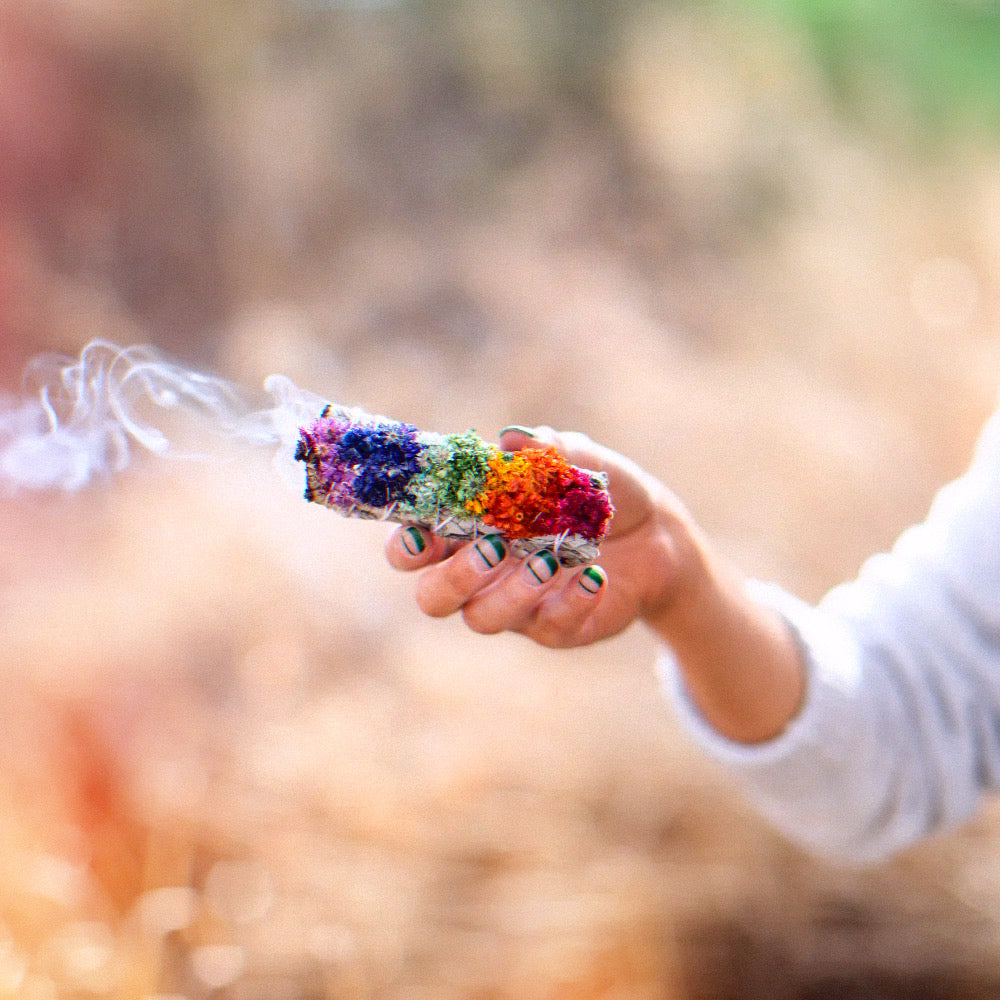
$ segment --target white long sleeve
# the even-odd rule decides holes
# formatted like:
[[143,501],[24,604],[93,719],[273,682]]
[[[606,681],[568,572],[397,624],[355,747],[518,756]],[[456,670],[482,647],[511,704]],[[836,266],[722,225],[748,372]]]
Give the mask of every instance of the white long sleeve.
[[835,588],[814,608],[771,586],[752,584],[754,597],[776,608],[799,634],[809,672],[805,705],[784,734],[767,744],[748,746],[726,741],[698,714],[668,651],[663,658],[664,674],[684,722],[703,748],[734,771],[761,812],[788,835],[815,851],[858,861],[872,861],[972,816],[984,790],[1000,788],[1000,412],[987,424],[969,472],[940,492],[925,523],[904,532],[891,552],[868,560],[856,581]]

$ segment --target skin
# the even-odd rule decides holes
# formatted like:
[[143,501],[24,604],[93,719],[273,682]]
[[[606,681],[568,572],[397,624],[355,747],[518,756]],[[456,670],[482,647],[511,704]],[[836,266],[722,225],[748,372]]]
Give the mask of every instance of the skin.
[[640,621],[675,652],[690,696],[707,721],[729,740],[748,744],[762,743],[779,735],[799,711],[805,696],[805,675],[800,650],[789,629],[775,612],[753,601],[746,593],[744,578],[720,556],[676,497],[665,486],[628,459],[576,433],[559,433],[543,426],[529,432],[507,431],[499,442],[505,450],[553,445],[574,465],[606,473],[616,513],[601,552],[597,593],[591,593],[582,583],[594,586],[593,574],[585,581],[583,568],[561,568],[551,578],[537,556],[523,561],[507,555],[496,563],[495,553],[481,554],[473,544],[456,545],[422,531],[423,550],[400,528],[389,538],[385,551],[392,567],[417,574],[416,599],[421,610],[434,618],[460,614],[469,628],[484,635],[515,631],[548,648],[568,648],[599,642]]

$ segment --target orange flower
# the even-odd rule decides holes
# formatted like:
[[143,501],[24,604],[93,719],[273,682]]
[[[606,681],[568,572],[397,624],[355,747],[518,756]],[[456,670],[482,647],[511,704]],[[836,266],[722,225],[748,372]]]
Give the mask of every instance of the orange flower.
[[559,498],[573,481],[573,467],[553,449],[527,449],[510,454],[499,453],[489,461],[489,470],[482,492],[466,505],[467,511],[480,517],[485,523],[516,539],[548,533]]

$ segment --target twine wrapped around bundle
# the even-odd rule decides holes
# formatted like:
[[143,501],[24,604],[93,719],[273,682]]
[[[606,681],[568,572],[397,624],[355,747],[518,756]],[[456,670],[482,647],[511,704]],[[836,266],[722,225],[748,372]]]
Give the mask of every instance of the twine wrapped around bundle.
[[507,453],[484,441],[475,431],[448,435],[419,431],[415,426],[373,416],[363,411],[327,405],[311,426],[301,428],[295,458],[306,464],[305,498],[350,516],[419,525],[443,537],[470,541],[487,534],[501,534],[516,557],[549,548],[564,566],[578,566],[595,560],[613,514],[605,475],[574,467],[552,448],[530,448]]

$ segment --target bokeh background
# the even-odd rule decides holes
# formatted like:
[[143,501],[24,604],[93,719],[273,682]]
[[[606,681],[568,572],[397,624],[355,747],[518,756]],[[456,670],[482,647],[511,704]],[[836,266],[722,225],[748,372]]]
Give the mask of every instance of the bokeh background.
[[[936,488],[961,471],[995,399],[1000,358],[1000,12],[983,0],[683,2],[679,0],[6,0],[0,6],[0,387],[17,396],[25,363],[42,350],[74,354],[93,337],[154,345],[254,390],[273,371],[329,397],[442,431],[542,422],[580,430],[631,455],[669,484],[744,570],[815,599],[924,514]],[[592,650],[559,654],[418,615],[410,581],[383,564],[384,527],[347,521],[297,500],[273,475],[266,454],[238,453],[204,467],[139,457],[124,474],[74,495],[12,496],[0,500],[0,997],[138,1000],[796,1000],[996,997],[1000,992],[1000,815],[990,804],[973,824],[863,872],[808,858],[756,820],[730,779],[691,748],[657,687],[654,643],[638,629]]]

